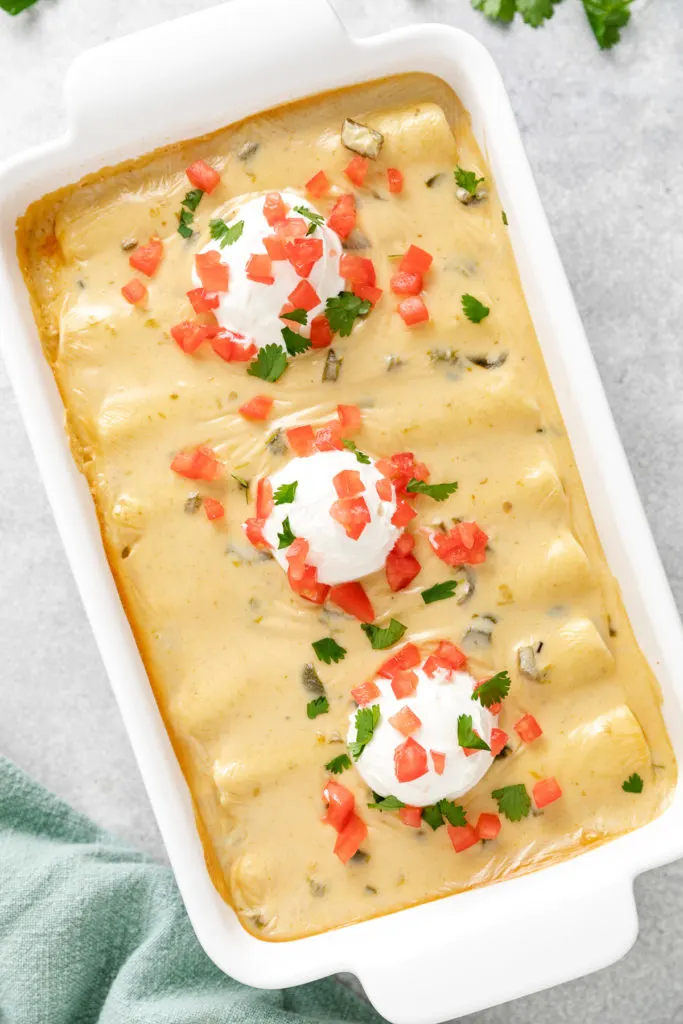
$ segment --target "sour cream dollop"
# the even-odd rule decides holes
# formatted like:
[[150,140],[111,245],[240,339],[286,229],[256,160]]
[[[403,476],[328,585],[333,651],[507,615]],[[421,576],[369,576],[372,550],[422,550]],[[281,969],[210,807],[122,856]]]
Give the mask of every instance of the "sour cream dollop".
[[[282,532],[284,519],[288,518],[293,534],[306,540],[310,546],[306,562],[316,567],[318,582],[333,585],[360,579],[382,568],[401,531],[390,522],[396,509],[396,499],[381,500],[375,485],[384,479],[372,460],[369,464],[359,463],[352,452],[332,450],[319,452],[306,457],[296,457],[270,477],[273,494],[284,484],[297,483],[294,501],[287,504],[275,504],[263,527],[263,535],[271,546],[273,556],[287,572],[287,549],[278,548],[278,534]],[[370,514],[370,520],[356,540],[350,538],[341,524],[331,517],[330,510],[339,497],[333,482],[335,476],[345,470],[357,471],[365,488],[362,494]]]
[[[213,311],[221,327],[244,335],[260,348],[272,343],[284,347],[282,330],[286,325],[307,337],[310,329],[281,319],[279,314],[302,279],[288,260],[272,260],[273,285],[254,282],[247,277],[246,270],[250,255],[267,253],[263,239],[276,233],[275,228],[268,224],[263,212],[265,196],[260,195],[235,207],[215,213],[231,225],[243,220],[244,225],[241,235],[233,244],[221,248],[219,240],[211,240],[200,252],[216,251],[230,270],[229,291],[218,293],[219,306]],[[316,315],[324,312],[326,301],[344,289],[344,282],[339,273],[339,262],[342,251],[340,239],[323,221],[310,236],[322,240],[322,257],[316,261],[307,279],[321,301],[308,312],[308,325]],[[291,190],[283,190],[280,194],[289,210],[288,217],[302,218],[293,208],[302,205],[314,214],[320,214],[307,198]],[[202,284],[193,265],[193,283],[196,288]]]
[[[431,678],[424,671],[425,659],[414,670],[419,680],[413,696],[399,699],[394,695],[391,679],[376,676],[373,680],[381,695],[371,702],[379,706],[380,718],[372,737],[355,764],[362,778],[372,790],[382,796],[393,795],[410,806],[427,806],[441,799],[456,799],[472,789],[486,773],[494,759],[489,751],[477,751],[467,756],[458,743],[458,719],[462,714],[471,716],[474,731],[489,744],[497,718],[477,700],[471,697],[477,682],[468,672],[438,668]],[[410,736],[426,751],[427,772],[409,782],[399,782],[396,776],[395,752],[407,739],[389,720],[407,706],[422,723]],[[356,739],[356,711],[350,714],[347,742],[351,745]],[[437,774],[432,751],[445,755],[442,774]]]

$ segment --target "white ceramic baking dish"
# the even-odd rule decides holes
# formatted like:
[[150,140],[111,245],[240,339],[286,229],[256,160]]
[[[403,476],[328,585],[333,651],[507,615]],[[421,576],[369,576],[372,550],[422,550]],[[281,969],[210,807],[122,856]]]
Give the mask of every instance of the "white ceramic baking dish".
[[207,874],[186,785],[178,767],[107,564],[90,495],[71,458],[64,430],[62,404],[40,346],[14,250],[14,222],[32,200],[87,173],[168,143],[203,133],[261,110],[311,94],[400,72],[421,71],[439,75],[455,89],[472,116],[477,138],[487,154],[510,221],[510,231],[526,295],[609,563],[619,580],[637,637],[661,682],[666,719],[679,761],[683,761],[682,685],[677,678],[683,659],[681,626],[521,144],[506,92],[491,58],[478,42],[460,31],[436,25],[409,28],[362,40],[350,39],[325,0],[237,0],[111,43],[79,57],[68,75],[66,95],[70,126],[64,136],[14,159],[0,170],[0,344],[67,553],[114,689],[190,917],[202,946],[220,968],[244,983],[261,987],[291,986],[342,970],[358,976],[375,1007],[390,1021],[427,1024],[479,1010],[600,968],[624,954],[635,940],[638,925],[631,883],[635,874],[683,855],[683,796],[679,785],[671,808],[652,824],[568,862],[513,880],[309,938],[280,943],[262,942],[249,935],[217,894]]

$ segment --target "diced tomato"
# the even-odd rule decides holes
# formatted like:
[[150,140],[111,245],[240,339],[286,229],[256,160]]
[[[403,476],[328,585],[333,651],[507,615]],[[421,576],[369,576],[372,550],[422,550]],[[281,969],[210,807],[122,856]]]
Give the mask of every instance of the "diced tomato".
[[448,834],[456,853],[462,852],[473,846],[479,841],[475,830],[471,825],[467,824],[464,826],[453,826],[449,824],[447,827]]
[[429,312],[422,298],[418,296],[411,296],[401,301],[397,307],[397,311],[408,327],[412,326],[429,320]]
[[368,705],[378,698],[382,694],[379,688],[373,681],[366,681],[351,690],[351,695],[358,705],[362,707]]
[[403,189],[403,174],[398,168],[388,168],[387,173],[389,191],[392,193],[401,193]]
[[288,298],[294,309],[303,309],[308,312],[316,306],[320,304],[321,301],[315,290],[307,280],[301,280],[290,294]]
[[285,242],[292,239],[306,237],[309,226],[309,223],[301,217],[290,217],[278,223],[275,229],[278,235]]
[[145,301],[148,293],[146,286],[142,282],[133,277],[126,285],[121,288],[121,292],[126,301],[133,305],[138,305]]
[[421,659],[419,648],[414,643],[407,643],[398,652],[384,662],[378,670],[378,675],[388,678],[392,678],[399,672],[417,667],[420,663]]
[[195,256],[195,266],[203,288],[209,292],[227,292],[229,287],[229,266],[221,262],[220,255],[216,250],[210,250],[205,253],[200,253]]
[[502,708],[502,702],[496,702],[489,705],[488,709],[491,714],[495,716],[499,715]]
[[437,556],[448,565],[455,566],[467,564],[479,564],[485,561],[488,536],[474,523],[458,523],[446,533],[442,533],[434,531],[428,533],[430,543]]
[[390,480],[384,478],[376,482],[376,488],[378,495],[382,501],[391,501],[393,497],[393,488]]
[[221,358],[228,362],[243,362],[250,361],[257,353],[256,345],[252,342],[248,342],[245,336],[237,332],[232,332],[222,328],[217,334],[211,336],[211,345],[215,353]]
[[399,818],[405,825],[418,828],[421,827],[422,817],[422,808],[413,806],[405,806],[399,809]]
[[362,622],[372,622],[375,618],[374,609],[361,583],[354,581],[330,587],[329,596],[330,600],[344,611],[357,618]]
[[499,834],[501,827],[501,821],[499,816],[493,813],[482,813],[479,817],[475,829],[478,840],[488,840],[495,839]]
[[514,728],[521,740],[525,743],[530,744],[540,737],[543,733],[542,729],[534,717],[530,714],[525,714],[518,722],[514,724]]
[[345,865],[358,850],[367,836],[368,832],[367,825],[357,814],[353,813],[344,827],[339,833],[334,848],[334,852]]
[[305,578],[307,569],[306,561],[309,551],[309,545],[308,541],[300,537],[295,539],[292,543],[286,550],[286,558],[288,565],[288,575],[290,579],[299,582]]
[[346,437],[362,428],[362,414],[360,408],[355,405],[345,405],[341,404],[337,406],[337,412],[344,437]]
[[259,520],[266,520],[270,515],[274,508],[272,485],[270,480],[267,476],[259,477],[257,485],[256,500],[256,515]]
[[508,740],[508,734],[494,726],[491,730],[490,740],[489,743],[492,755],[495,757],[501,752],[506,745]]
[[402,538],[399,538],[387,557],[385,566],[387,581],[392,591],[397,592],[408,586],[421,570],[421,564],[412,552],[402,552],[399,545]]
[[246,269],[246,275],[249,280],[259,283],[270,285],[274,283],[274,277],[272,271],[272,262],[270,258],[267,254],[251,254],[247,260]]
[[355,226],[357,217],[355,203],[355,197],[351,194],[344,194],[338,200],[333,208],[327,221],[328,226],[338,234],[341,239],[346,239],[349,235]]
[[319,198],[327,193],[330,187],[330,181],[322,170],[314,175],[305,185],[307,192],[315,198]]
[[325,824],[329,824],[338,831],[341,831],[348,821],[355,808],[355,797],[349,789],[340,783],[332,779],[328,779],[323,789],[323,799],[327,805],[327,811],[322,820]]
[[269,418],[273,404],[273,398],[265,395],[257,395],[239,407],[238,412],[246,419],[253,421],[263,421]]
[[368,284],[353,284],[352,289],[353,293],[362,300],[366,300],[370,302],[373,307],[377,304],[383,293],[382,289]]
[[271,227],[286,219],[287,209],[280,193],[276,192],[271,192],[266,195],[264,203],[263,212],[265,218],[267,222]]
[[423,274],[428,271],[433,261],[433,257],[424,250],[419,247],[411,244],[402,258],[399,266],[399,270],[409,273],[418,273]]
[[295,455],[302,457],[308,456],[314,453],[315,449],[315,438],[313,428],[309,425],[304,425],[287,429],[286,434],[288,443]]
[[407,737],[411,735],[421,727],[422,723],[418,716],[406,705],[401,708],[399,712],[389,718],[390,724],[403,735]]
[[555,777],[549,777],[536,783],[533,788],[533,797],[537,808],[541,809],[560,798],[562,795],[562,790]]
[[187,297],[196,313],[203,313],[218,308],[220,301],[217,293],[209,296],[205,289],[200,287],[187,292]]
[[404,555],[411,553],[414,549],[415,545],[415,537],[411,533],[405,532],[399,536],[394,546],[394,548],[399,554]]
[[416,296],[422,291],[423,283],[422,275],[416,272],[412,273],[400,271],[393,274],[390,279],[390,286],[393,293],[398,294],[412,296]]
[[314,566],[306,565],[302,575],[299,579],[297,574],[288,569],[288,580],[291,588],[297,595],[310,602],[319,605],[323,604],[327,598],[330,589],[328,585],[320,583],[317,578],[317,570]]
[[178,453],[173,459],[170,468],[179,475],[191,479],[198,479],[213,481],[223,475],[224,467],[213,450],[205,446],[201,446],[192,451]]
[[320,314],[311,320],[310,329],[310,338],[312,348],[319,349],[327,347],[331,344],[332,338],[332,333],[331,328],[326,316]]
[[391,521],[393,525],[399,528],[404,528],[417,516],[417,512],[406,502],[398,501],[396,509],[392,517]]
[[445,769],[446,757],[445,753],[433,750],[430,750],[434,770],[437,775],[442,775]]
[[341,432],[341,424],[337,421],[331,421],[325,424],[315,432],[315,446],[318,451],[343,450],[343,446]]
[[344,470],[333,476],[333,485],[339,498],[345,498],[352,497],[361,493],[365,490],[365,486],[362,481],[359,471],[355,470]]
[[200,346],[204,340],[214,336],[217,329],[210,325],[201,324],[193,321],[185,320],[171,327],[170,332],[172,337],[183,351],[189,354],[194,353]]
[[[243,344],[237,341],[233,340],[231,344],[230,355],[230,361],[237,362],[250,362],[256,355],[258,350],[254,343]],[[214,343],[214,351],[218,351]]]
[[223,518],[225,514],[225,510],[223,505],[220,501],[210,497],[205,497],[203,500],[203,505],[207,518],[211,521]]
[[371,515],[365,500],[360,494],[353,497],[342,498],[334,502],[330,508],[330,515],[337,523],[343,527],[348,537],[353,540],[358,540],[371,520]]
[[412,781],[424,775],[428,770],[427,754],[425,748],[410,737],[394,749],[394,767],[397,780],[402,783]]
[[186,170],[186,174],[192,185],[196,188],[200,189],[208,194],[212,193],[220,182],[220,176],[218,172],[204,161],[200,159],[191,164]]
[[248,540],[257,550],[266,551],[270,550],[270,546],[263,535],[264,520],[256,518],[248,518],[242,525],[243,530]]
[[285,244],[283,238],[278,235],[274,234],[263,237],[263,243],[268,255],[273,262],[286,260]]
[[306,237],[302,238],[294,238],[285,242],[285,251],[287,259],[293,267],[298,276],[307,279],[315,263],[323,256],[323,244],[321,238]]
[[429,678],[433,678],[437,671],[442,670],[450,674],[453,670],[449,662],[444,659],[431,654],[425,661],[423,668],[423,670]]
[[156,271],[163,255],[163,243],[159,237],[153,236],[146,245],[138,245],[129,256],[129,262],[130,266],[151,278]]
[[466,654],[450,641],[441,641],[439,644],[435,653],[438,658],[441,658],[448,662],[452,669],[459,670],[465,666],[467,662],[467,658]]
[[362,186],[369,168],[369,159],[360,155],[355,155],[344,170],[345,175],[357,186]]
[[397,671],[391,679],[391,686],[395,696],[398,700],[406,697],[411,696],[415,693],[418,683],[418,676],[412,669]]
[[352,253],[344,252],[340,258],[339,267],[339,272],[340,276],[352,284],[369,285],[374,286],[376,283],[376,273],[372,260]]

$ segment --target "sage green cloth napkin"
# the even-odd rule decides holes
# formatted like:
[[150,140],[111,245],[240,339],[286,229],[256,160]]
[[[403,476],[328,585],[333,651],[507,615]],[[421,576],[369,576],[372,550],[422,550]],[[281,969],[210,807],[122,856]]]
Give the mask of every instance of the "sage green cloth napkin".
[[377,1024],[382,1018],[336,980],[326,980],[288,990],[264,991],[245,987],[220,972],[205,955],[196,940],[169,869],[128,848],[34,782],[12,763],[0,757],[0,1023],[5,1024],[298,1024],[305,1021]]

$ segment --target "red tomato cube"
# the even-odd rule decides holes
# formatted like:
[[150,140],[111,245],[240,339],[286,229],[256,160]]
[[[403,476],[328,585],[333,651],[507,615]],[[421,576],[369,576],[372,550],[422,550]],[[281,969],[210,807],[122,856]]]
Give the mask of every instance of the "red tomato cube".
[[404,528],[417,516],[417,512],[406,502],[398,501],[396,509],[392,517],[391,521],[393,525],[399,528]]
[[170,332],[172,337],[183,351],[189,354],[193,353],[199,348],[203,341],[211,336],[214,329],[210,326],[197,323],[193,321],[185,320],[171,327]]
[[160,238],[154,235],[146,245],[138,245],[130,255],[129,260],[130,266],[151,278],[156,271],[163,254],[163,244]]
[[337,421],[331,421],[315,431],[315,446],[318,451],[343,450],[343,446],[341,432],[341,424]]
[[251,254],[246,265],[246,275],[249,280],[259,283],[270,285],[274,284],[274,277],[272,271],[272,262],[270,258],[267,254]]
[[209,296],[204,288],[200,288],[189,290],[186,294],[195,312],[200,313],[208,312],[219,307],[220,302],[218,294]]
[[330,588],[329,595],[330,600],[348,614],[354,616],[362,622],[372,622],[375,618],[374,609],[361,583],[354,581],[337,585]]
[[399,732],[406,737],[410,736],[421,727],[422,723],[418,716],[407,706],[403,706],[399,712],[389,718],[390,724]]
[[344,194],[338,200],[333,208],[327,221],[328,226],[338,234],[341,239],[346,239],[356,225],[356,216],[355,197],[351,194]]
[[303,309],[308,312],[316,306],[320,304],[321,301],[315,290],[307,280],[301,280],[288,297],[293,309]]
[[560,786],[554,777],[549,777],[536,783],[533,788],[533,797],[537,808],[541,809],[560,798],[563,794]]
[[397,307],[397,311],[407,326],[413,326],[429,320],[429,312],[422,298],[418,296],[411,296],[401,301]]
[[271,412],[274,401],[272,397],[264,395],[257,395],[239,407],[238,412],[246,419],[253,421],[263,421],[267,419]]
[[331,343],[332,339],[332,330],[326,316],[320,314],[311,320],[310,329],[310,335],[311,345],[313,349],[320,349],[328,347]]
[[359,685],[351,690],[351,695],[358,705],[362,707],[366,706],[378,698],[382,694],[379,688],[373,681],[367,681]]
[[513,727],[523,742],[529,744],[533,742],[543,734],[541,727],[533,716],[529,714],[525,714]]
[[248,540],[257,550],[268,551],[270,547],[262,532],[264,523],[261,519],[255,518],[248,518],[242,525],[243,530]]
[[433,257],[424,250],[419,247],[411,244],[402,258],[398,270],[410,273],[418,273],[423,274],[428,271],[433,261]]
[[353,293],[362,300],[366,300],[370,302],[373,307],[377,304],[383,293],[382,289],[376,287],[368,284],[353,284],[352,289]]
[[478,839],[475,829],[471,825],[467,824],[464,826],[453,826],[449,824],[447,827],[448,834],[456,853],[463,852],[477,843]]
[[421,565],[417,558],[411,553],[402,553],[397,549],[398,541],[387,557],[385,567],[388,585],[393,592],[398,592],[408,586],[421,570]]
[[327,804],[327,811],[322,820],[325,824],[329,824],[339,832],[348,821],[355,808],[355,796],[344,785],[332,779],[328,779],[323,789],[323,799]]
[[398,194],[402,192],[403,188],[403,174],[398,168],[388,168],[387,173],[389,192]]
[[224,517],[225,511],[223,504],[219,501],[211,497],[205,497],[203,500],[203,505],[206,516],[211,521],[213,521]]
[[313,428],[309,425],[305,425],[287,429],[286,434],[288,443],[294,454],[300,457],[308,456],[314,453],[315,449],[315,438]]
[[312,178],[307,181],[305,186],[308,193],[315,198],[319,198],[327,193],[330,187],[330,181],[322,170],[315,174]]
[[393,693],[397,699],[402,699],[413,695],[416,691],[418,683],[418,675],[411,669],[397,671],[391,678],[391,685]]
[[404,742],[394,749],[394,768],[396,777],[399,782],[407,782],[412,781],[424,775],[428,771],[427,754],[425,748],[409,736]]
[[445,769],[446,759],[446,755],[442,752],[430,750],[434,770],[437,775],[442,775]]
[[229,267],[221,262],[220,255],[216,250],[210,250],[205,253],[200,253],[195,256],[195,267],[203,288],[209,292],[227,292],[229,287]]
[[501,821],[498,815],[491,813],[482,813],[479,817],[475,829],[478,840],[488,840],[495,839],[499,833],[501,828]]
[[339,272],[340,276],[354,285],[367,285],[374,286],[376,283],[376,274],[373,262],[369,259],[349,252],[344,252],[340,258],[339,265]]
[[337,411],[343,434],[346,437],[360,430],[362,425],[362,414],[360,408],[355,405],[345,405],[341,404],[337,406]]
[[285,242],[285,250],[287,259],[300,277],[307,278],[316,262],[321,259],[323,252],[323,246],[322,239],[312,237],[292,238]]
[[416,296],[422,291],[423,283],[422,275],[419,272],[411,273],[403,271],[399,271],[391,275],[390,282],[392,293],[411,296]]
[[336,474],[332,481],[336,492],[339,498],[353,497],[361,493],[365,490],[365,486],[362,481],[359,471],[353,470],[344,470]]
[[494,757],[500,753],[506,745],[508,740],[508,734],[502,730],[495,727],[491,728],[490,743],[491,752]]
[[137,279],[133,278],[126,285],[121,288],[121,292],[126,301],[133,305],[139,305],[145,301],[148,293],[146,286],[142,282]]
[[393,488],[390,480],[384,478],[381,480],[376,482],[376,490],[379,496],[382,501],[391,501],[393,498]]
[[357,186],[362,186],[369,168],[369,159],[360,155],[355,155],[344,170],[345,175]]
[[213,450],[205,446],[201,446],[193,451],[179,453],[173,458],[170,468],[179,475],[191,479],[199,479],[212,481],[222,476],[224,469],[223,465]]
[[459,670],[465,666],[467,662],[467,655],[454,644],[449,641],[440,641],[436,651],[436,656],[447,661],[454,670]]
[[278,261],[284,261],[286,257],[285,247],[283,238],[278,235],[268,235],[263,238],[263,243],[267,253],[273,262]]
[[407,643],[398,652],[382,664],[378,670],[378,674],[387,678],[392,678],[399,672],[417,667],[420,663],[421,659],[419,648],[414,643]]
[[334,848],[334,852],[345,865],[358,850],[367,836],[368,832],[367,826],[357,814],[353,813],[344,827],[339,833]]
[[358,540],[371,520],[369,509],[364,498],[358,495],[353,497],[343,498],[334,502],[330,508],[330,515],[337,523],[343,527],[348,537],[353,540]]
[[211,194],[220,182],[220,176],[218,172],[204,161],[200,159],[191,164],[186,170],[186,174],[192,185],[206,193]]
[[266,195],[264,203],[263,212],[265,218],[267,222],[271,227],[285,220],[287,213],[287,209],[280,193],[276,192],[271,192]]
[[305,566],[304,572],[299,576],[297,572],[288,571],[288,579],[291,589],[299,596],[308,601],[317,605],[322,605],[327,598],[330,587],[317,581],[317,571],[315,567],[311,566]]
[[413,806],[405,806],[399,809],[399,818],[405,825],[418,828],[421,827],[422,819],[422,808]]

